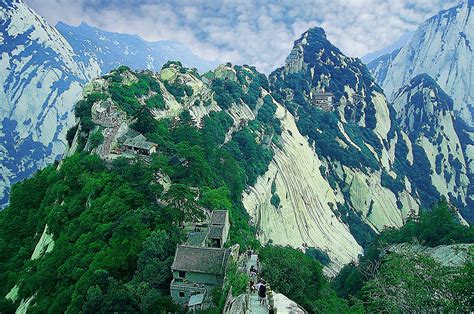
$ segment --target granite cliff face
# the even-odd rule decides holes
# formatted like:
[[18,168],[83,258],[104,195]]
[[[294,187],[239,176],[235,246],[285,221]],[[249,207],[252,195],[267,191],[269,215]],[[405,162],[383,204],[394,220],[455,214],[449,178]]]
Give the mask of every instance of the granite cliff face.
[[75,120],[71,112],[73,105],[80,96],[83,84],[93,77],[99,74],[99,65],[95,62],[83,62],[78,59],[69,43],[52,27],[20,1],[0,1],[0,51],[1,55],[0,70],[0,102],[2,106],[0,113],[0,120],[2,127],[0,134],[0,158],[2,163],[0,178],[0,206],[7,203],[10,184],[24,178],[59,157],[64,150],[63,135]]
[[421,74],[412,79],[409,85],[403,88],[396,94],[394,102],[400,127],[407,133],[412,142],[425,152],[432,170],[430,175],[432,184],[439,193],[461,208],[466,207],[466,201],[468,197],[468,189],[470,182],[468,176],[468,167],[460,139],[457,133],[456,124],[456,118],[453,112],[453,101],[439,86],[432,78],[425,74]]

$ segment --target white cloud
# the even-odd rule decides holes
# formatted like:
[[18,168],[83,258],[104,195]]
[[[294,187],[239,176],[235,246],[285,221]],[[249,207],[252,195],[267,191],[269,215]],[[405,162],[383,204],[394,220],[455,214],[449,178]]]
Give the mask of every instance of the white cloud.
[[253,64],[260,70],[268,73],[282,64],[296,39],[311,26],[322,26],[326,31],[330,40],[346,54],[359,57],[387,46],[409,31],[413,31],[422,22],[442,9],[455,5],[460,0],[302,0],[298,1],[286,0],[275,1],[255,0],[222,0],[218,1],[192,0],[165,1],[161,0],[129,1],[109,0],[24,0],[53,25],[60,21],[75,25],[83,21],[108,31],[136,34],[148,40],[176,40],[188,45],[193,52],[206,58],[232,62],[238,64]]

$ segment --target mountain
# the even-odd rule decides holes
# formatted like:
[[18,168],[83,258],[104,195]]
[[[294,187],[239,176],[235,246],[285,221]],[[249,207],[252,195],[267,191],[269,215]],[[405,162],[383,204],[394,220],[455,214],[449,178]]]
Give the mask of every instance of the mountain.
[[388,46],[374,52],[366,54],[361,59],[364,63],[368,64],[377,59],[399,49],[406,45],[407,42],[409,41],[413,34],[409,32],[400,37],[399,39]]
[[[0,267],[0,312],[179,312],[180,308],[170,299],[170,285],[184,285],[186,280],[174,277],[170,270],[177,245],[184,243],[187,235],[197,235],[207,223],[210,210],[228,210],[230,222],[228,243],[231,252],[222,289],[213,289],[207,304],[214,306],[216,312],[232,313],[223,310],[230,292],[241,302],[247,296],[249,276],[241,271],[248,256],[246,249],[251,247],[259,257],[259,268],[273,290],[284,294],[311,312],[351,312],[380,311],[388,304],[394,312],[406,308],[415,310],[426,309],[434,302],[441,309],[469,310],[469,268],[462,268],[464,260],[468,266],[472,258],[467,245],[446,248],[436,246],[457,243],[473,243],[472,227],[461,225],[446,201],[429,211],[423,211],[399,230],[394,228],[384,231],[365,244],[369,249],[360,262],[344,266],[336,282],[342,289],[333,290],[323,272],[333,274],[362,250],[355,240],[368,230],[353,228],[364,223],[354,215],[358,207],[342,203],[357,199],[342,196],[353,188],[343,190],[339,177],[333,177],[337,186],[326,180],[329,172],[321,171],[322,166],[337,164],[330,157],[318,156],[315,150],[320,144],[300,132],[304,104],[293,113],[277,100],[281,95],[273,92],[267,78],[250,66],[222,65],[202,76],[176,62],[167,62],[159,73],[148,71],[133,71],[123,66],[87,84],[84,89],[84,98],[77,103],[75,113],[79,123],[67,133],[71,149],[61,163],[51,165],[15,185],[9,205],[0,215]],[[360,169],[362,180],[377,181],[379,173],[361,165],[345,166],[340,161],[342,169],[347,175]],[[310,42],[321,40],[330,56],[332,52],[321,30],[316,29],[302,35]],[[422,280],[413,291],[392,282],[420,282],[416,273],[421,266]],[[359,78],[359,61],[339,55]],[[434,249],[417,246],[385,247],[389,244],[412,242],[417,240]],[[247,213],[249,201],[257,204],[259,220],[255,219],[254,212]],[[380,298],[389,288],[402,305],[392,303],[393,298]],[[366,301],[350,303],[336,295],[347,293],[347,299],[359,298]],[[442,266],[439,262],[460,261],[455,268]],[[354,293],[363,289],[373,291],[369,297]],[[309,58],[308,69],[323,60]],[[186,259],[199,270],[193,254]],[[433,297],[432,290],[441,293],[443,298]],[[417,256],[420,250],[427,253],[425,258]],[[326,207],[324,201],[340,202]],[[352,125],[351,136],[359,128]],[[369,224],[371,218],[360,215]],[[362,86],[366,91],[376,86]],[[203,251],[220,249],[205,247]],[[286,244],[301,247],[301,251]],[[372,211],[379,215],[377,206]]]
[[419,74],[426,73],[436,80],[443,90],[454,99],[454,109],[462,119],[472,126],[474,122],[474,112],[472,108],[474,97],[471,92],[473,76],[472,70],[474,63],[472,44],[474,37],[474,20],[471,13],[474,3],[470,0],[466,0],[457,6],[441,12],[424,22],[414,34],[411,40],[395,55],[389,63],[383,61],[388,57],[383,55],[380,59],[375,60],[368,65],[376,80],[382,87],[389,99],[393,99],[394,95],[401,87],[409,84],[411,79]]
[[216,67],[218,63],[201,58],[195,55],[184,45],[178,42],[168,41],[148,42],[137,36],[117,33],[107,32],[91,26],[83,22],[77,27],[70,26],[64,23],[60,22],[55,27],[71,45],[76,53],[84,58],[91,58],[96,60],[101,66],[102,74],[108,73],[113,69],[117,68],[122,65],[126,65],[134,69],[147,69],[157,71],[169,60],[178,60],[186,66],[195,67],[201,72],[205,72]]
[[80,97],[83,86],[93,78],[123,64],[142,69],[147,68],[158,70],[169,59],[182,59],[188,66],[208,70],[214,63],[195,56],[182,44],[168,41],[149,43],[135,36],[105,32],[82,23],[78,28],[59,23],[55,29],[20,0],[1,0],[0,5],[0,21],[2,25],[0,41],[1,62],[0,67],[0,99],[2,106],[0,113],[0,121],[2,128],[0,135],[0,160],[2,161],[0,171],[0,208],[7,204],[11,184],[31,175],[37,170],[60,158],[66,147],[65,135],[67,130],[74,124],[73,107]]
[[[453,101],[428,74],[420,74],[411,80],[410,84],[399,90],[394,99],[394,106],[397,111],[397,116],[401,129],[407,133],[413,144],[423,149],[431,166],[431,182],[439,194],[446,197],[460,208],[464,209],[467,205],[470,181],[468,175],[468,167],[461,142],[457,132],[456,117],[453,112]],[[471,218],[470,210],[464,211],[466,218]]]
[[[268,171],[244,197],[244,204],[261,231],[262,240],[272,239],[275,243],[299,246],[314,246],[328,253],[334,265],[341,265],[356,257],[377,232],[388,226],[401,226],[409,214],[417,212],[419,207],[418,191],[410,183],[405,174],[411,166],[399,160],[408,137],[397,128],[395,112],[387,102],[383,93],[360,60],[344,56],[339,49],[330,43],[322,29],[314,28],[306,32],[296,41],[284,67],[277,69],[269,77],[273,97],[283,105],[281,116],[292,120],[291,124],[282,122],[287,131],[282,133],[282,144],[275,149],[275,156]],[[333,94],[332,106],[321,106],[317,100],[324,92]],[[271,195],[277,195],[281,201],[276,205],[271,202]],[[342,242],[352,249],[342,248]]]
[[0,112],[1,129],[0,136],[1,181],[0,186],[0,205],[7,204],[10,184],[28,176],[61,156],[64,150],[63,135],[74,122],[74,118],[71,113],[73,105],[81,95],[83,84],[100,73],[99,65],[92,61],[81,60],[75,54],[72,47],[54,28],[49,25],[22,2],[16,1],[0,1],[0,20],[1,24],[0,51],[1,55],[0,76],[0,101],[2,105]]
[[[274,71],[268,78],[254,67],[224,64],[202,75],[176,61],[166,62],[160,71],[134,70],[124,65],[85,84],[74,111],[77,123],[67,133],[68,151],[64,158],[14,186],[10,204],[0,216],[0,270],[0,312],[7,312],[179,312],[170,297],[170,282],[186,284],[186,274],[172,274],[170,270],[177,245],[186,243],[186,234],[193,235],[206,223],[211,210],[228,210],[230,223],[228,243],[232,250],[222,289],[213,289],[211,302],[221,313],[229,294],[245,299],[249,281],[242,262],[248,254],[237,255],[239,248],[257,250],[263,275],[273,288],[313,312],[354,312],[381,311],[388,299],[379,296],[387,291],[386,282],[398,298],[388,300],[392,311],[402,311],[405,299],[413,310],[427,309],[432,304],[443,310],[464,310],[472,308],[466,301],[470,287],[469,268],[445,268],[429,255],[420,257],[389,251],[385,245],[418,241],[432,247],[456,243],[473,243],[472,227],[459,224],[461,220],[447,201],[431,207],[443,195],[436,187],[445,183],[450,203],[462,203],[467,190],[460,160],[466,140],[456,130],[457,140],[452,134],[459,126],[452,110],[454,103],[428,75],[421,75],[400,91],[393,105],[387,101],[383,91],[359,59],[348,57],[328,41],[322,28],[311,28],[296,40],[284,66]],[[324,275],[334,276],[339,272],[341,283],[352,303],[339,297]],[[419,282],[416,264],[423,268],[423,279],[412,293],[406,293],[405,282]],[[438,278],[443,287],[430,286]],[[452,307],[445,302],[463,303]],[[436,292],[447,296],[438,300]],[[366,297],[364,291],[375,292]]]
[[[473,42],[474,24],[471,12],[474,4],[472,1],[464,1],[457,6],[441,12],[423,23],[405,46],[395,51],[369,63],[368,67],[390,100],[398,102],[397,110],[405,108],[400,99],[400,90],[413,88],[411,81],[418,75],[427,73],[453,101],[450,111],[453,118],[455,132],[450,135],[461,148],[463,152],[447,158],[455,158],[457,167],[461,172],[458,182],[465,181],[463,168],[467,168],[466,173],[469,183],[467,190],[463,188],[458,192],[463,194],[464,215],[472,222],[472,209],[474,205],[474,145],[474,116],[472,86],[474,61],[471,43]],[[442,195],[451,194],[442,183],[436,183],[437,189]],[[415,116],[406,118],[416,120]],[[407,113],[398,112],[399,116]],[[430,155],[437,155],[431,151]],[[436,126],[442,128],[442,124]]]

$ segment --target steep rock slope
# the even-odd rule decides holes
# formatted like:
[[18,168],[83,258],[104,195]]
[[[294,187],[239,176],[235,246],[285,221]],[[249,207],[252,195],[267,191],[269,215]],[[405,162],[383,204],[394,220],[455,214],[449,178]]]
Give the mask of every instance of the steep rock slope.
[[[406,145],[407,136],[397,128],[393,109],[388,104],[381,90],[359,60],[346,57],[338,49],[328,42],[322,29],[314,28],[304,33],[295,45],[284,66],[271,74],[270,81],[273,97],[288,110],[282,121],[283,129],[281,147],[274,147],[275,155],[268,171],[244,197],[244,203],[262,232],[261,238],[265,241],[270,239],[295,246],[313,246],[328,251],[336,267],[351,259],[356,258],[360,248],[354,245],[352,236],[362,246],[366,245],[375,233],[387,226],[401,226],[409,212],[417,212],[419,206],[417,196],[404,172],[399,170],[397,159],[401,146]],[[332,106],[321,106],[314,100],[323,92],[332,92],[335,99]],[[352,237],[341,226],[341,222],[348,224]],[[351,250],[340,249],[346,246],[353,246]],[[280,226],[287,223],[283,233]],[[279,202],[274,201],[277,195]]]
[[394,105],[396,109],[400,127],[407,133],[413,144],[423,149],[429,161],[431,168],[431,182],[438,192],[449,199],[460,208],[466,208],[469,184],[468,167],[461,142],[457,133],[456,124],[456,118],[453,112],[453,101],[428,74],[420,74],[411,80],[410,84],[399,90],[394,99]]
[[72,48],[59,33],[19,0],[13,1],[0,1],[0,80],[2,88],[0,88],[0,101],[1,105],[0,116],[1,129],[0,136],[1,181],[0,186],[0,206],[7,202],[10,182],[15,182],[25,177],[59,157],[64,149],[63,135],[75,120],[70,110],[80,95],[84,82],[99,74],[99,65],[94,62],[80,62],[75,55]]
[[[362,253],[362,248],[355,240],[347,226],[333,211],[333,205],[343,201],[342,194],[332,189],[319,170],[323,164],[309,144],[307,139],[300,134],[293,115],[279,104],[276,114],[281,121],[283,131],[281,137],[280,145],[274,147],[274,156],[266,173],[258,179],[255,185],[244,192],[243,201],[245,207],[261,230],[260,239],[264,244],[271,239],[274,244],[315,247],[328,253],[332,263],[331,268],[336,270]],[[276,196],[279,200],[276,204],[274,200]]]
[[202,72],[215,68],[217,63],[199,57],[195,55],[184,45],[178,42],[168,41],[148,42],[137,36],[117,33],[107,32],[82,22],[77,28],[61,22],[56,25],[56,29],[62,34],[71,45],[76,53],[86,59],[89,58],[95,59],[101,66],[102,74],[108,73],[113,69],[117,68],[122,65],[126,65],[134,69],[147,69],[155,71],[159,71],[163,65],[169,60],[179,60],[184,66],[195,67]]

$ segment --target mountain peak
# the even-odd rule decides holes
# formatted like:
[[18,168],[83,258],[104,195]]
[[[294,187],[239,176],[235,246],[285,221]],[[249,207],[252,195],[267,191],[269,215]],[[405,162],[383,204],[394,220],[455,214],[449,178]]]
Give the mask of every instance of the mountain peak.
[[303,37],[306,35],[313,36],[317,36],[326,38],[326,34],[323,28],[319,27],[313,27],[309,29],[304,33],[303,34],[302,38]]
[[426,90],[432,100],[436,102],[438,109],[447,110],[453,110],[453,101],[438,84],[431,76],[426,73],[421,73],[413,78],[410,82],[410,84],[400,90],[399,94],[403,93],[420,91],[422,90]]
[[82,21],[79,26],[79,28],[94,28],[94,27],[90,25],[86,22]]

